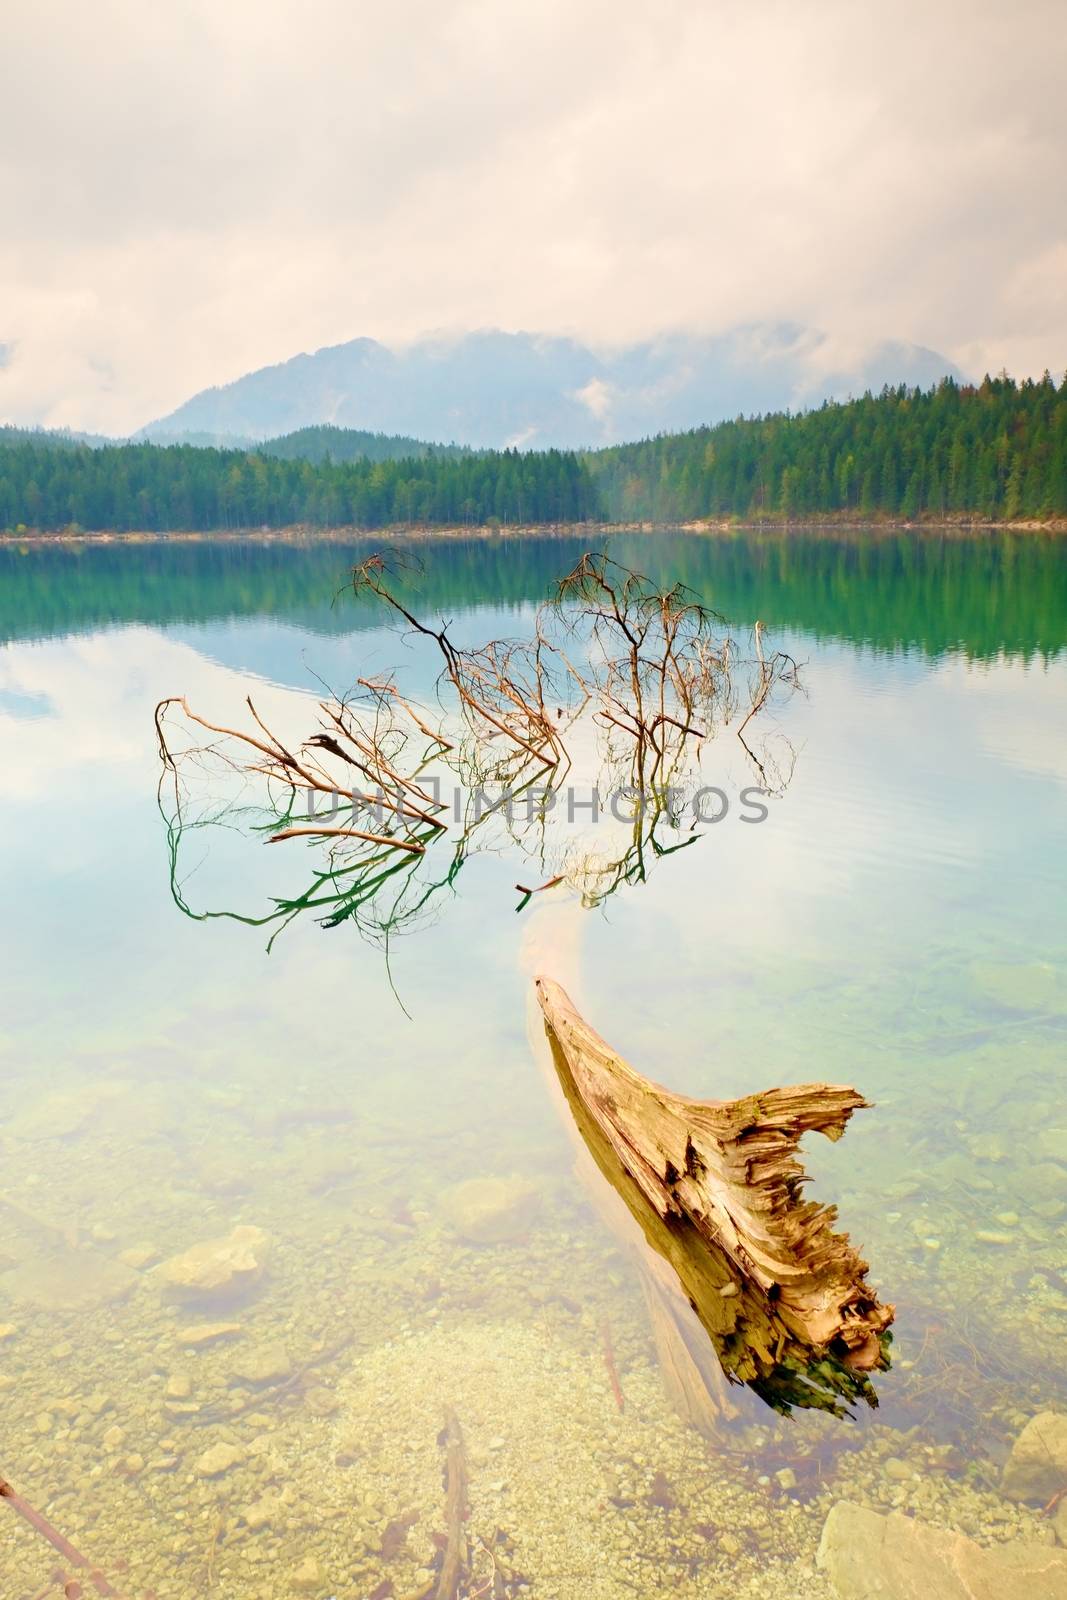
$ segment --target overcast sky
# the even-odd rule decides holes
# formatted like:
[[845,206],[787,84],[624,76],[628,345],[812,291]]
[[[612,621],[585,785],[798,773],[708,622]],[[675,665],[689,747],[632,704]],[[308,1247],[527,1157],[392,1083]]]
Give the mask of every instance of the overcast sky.
[[880,0],[390,0],[179,0],[168,5],[129,0],[5,0],[0,71],[0,345],[0,418],[123,432],[167,411],[198,389],[300,351],[366,334],[393,343],[426,331],[488,327],[566,332],[614,343],[685,325],[713,332],[747,320],[790,318],[825,329],[846,347],[891,336],[932,346],[970,372],[1067,368],[1067,13],[1061,0]]

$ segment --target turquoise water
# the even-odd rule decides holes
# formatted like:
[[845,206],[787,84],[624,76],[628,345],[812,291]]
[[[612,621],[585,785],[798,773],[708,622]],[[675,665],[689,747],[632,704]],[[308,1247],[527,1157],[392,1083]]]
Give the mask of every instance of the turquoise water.
[[[905,1509],[990,1543],[1045,1536],[1047,1522],[998,1493],[1002,1458],[1026,1417],[1064,1404],[1067,976],[1067,550],[1056,540],[652,535],[614,540],[616,559],[696,586],[742,639],[757,617],[800,664],[801,691],[777,697],[759,727],[781,779],[759,827],[735,814],[597,909],[581,910],[565,887],[515,912],[526,864],[504,841],[470,859],[416,930],[382,948],[298,918],[267,952],[263,929],[182,915],[171,893],[151,710],[168,693],[225,722],[247,694],[299,725],[321,691],[401,661],[415,693],[429,691],[429,665],[338,589],[361,547],[206,544],[0,551],[0,868],[5,910],[0,1098],[1,1471],[128,1594],[358,1597],[426,1588],[443,1517],[438,1429],[453,1406],[466,1434],[475,1556],[466,1592],[535,1594],[830,1595],[814,1549],[835,1500]],[[689,1095],[724,1097],[812,1078],[856,1085],[872,1103],[835,1146],[812,1140],[813,1194],[836,1202],[883,1298],[897,1305],[893,1370],[877,1379],[881,1409],[844,1424],[816,1415],[779,1420],[746,1391],[730,1434],[706,1442],[677,1416],[663,1383],[634,1251],[603,1219],[527,1034],[533,966],[561,977],[594,1025],[641,1071]],[[420,605],[469,641],[522,630],[580,545],[548,539],[421,544]],[[258,911],[301,885],[311,853],[298,842],[268,850],[239,831],[186,840],[178,874],[189,907]],[[175,1294],[159,1265],[238,1226],[263,1230],[252,1283],[192,1299]],[[38,1594],[59,1558],[13,1515],[0,1528],[4,1594]],[[456,1192],[473,1177],[501,1179],[501,1237],[474,1239]],[[708,749],[707,778],[734,796],[753,773],[729,729]],[[182,1338],[212,1322],[235,1326],[199,1345]]]

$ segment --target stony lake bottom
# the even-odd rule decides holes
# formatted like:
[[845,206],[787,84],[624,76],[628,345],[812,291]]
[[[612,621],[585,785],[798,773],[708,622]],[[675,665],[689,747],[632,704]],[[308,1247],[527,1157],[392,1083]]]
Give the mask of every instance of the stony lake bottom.
[[[1003,1465],[1030,1419],[1067,1410],[1067,1110],[1063,1093],[1067,1019],[1067,547],[1055,538],[924,533],[613,537],[614,559],[694,586],[740,640],[757,620],[800,664],[801,689],[770,707],[761,728],[784,774],[758,827],[730,816],[599,906],[516,907],[517,860],[502,849],[475,854],[426,915],[385,943],[302,917],[279,934],[203,910],[258,914],[296,888],[312,847],[200,835],[183,850],[174,897],[151,711],[163,696],[183,693],[220,717],[249,694],[291,708],[399,663],[425,691],[419,656],[342,590],[346,568],[372,545],[217,542],[0,549],[0,865],[5,921],[0,1038],[0,1471],[128,1596],[404,1598],[433,1586],[444,1516],[441,1433],[448,1412],[462,1424],[469,1478],[470,1593],[576,1600],[578,1596],[819,1597],[838,1593],[817,1554],[829,1512],[841,1501],[965,1534],[983,1549],[1067,1543],[1056,1493],[1006,1493]],[[575,1168],[575,1147],[530,1044],[532,964],[574,985],[586,1016],[640,1071],[690,1096],[722,1097],[809,1079],[853,1084],[871,1101],[837,1145],[808,1140],[812,1193],[834,1204],[896,1316],[891,1367],[854,1419],[776,1414],[742,1388],[739,1418],[714,1441],[684,1424],[665,1391],[633,1251],[609,1230]],[[418,604],[469,640],[520,634],[581,541],[531,537],[418,544]],[[0,1591],[16,1600],[46,1593],[58,1557],[13,1513],[0,1523]],[[729,729],[708,758],[727,794],[753,777]]]

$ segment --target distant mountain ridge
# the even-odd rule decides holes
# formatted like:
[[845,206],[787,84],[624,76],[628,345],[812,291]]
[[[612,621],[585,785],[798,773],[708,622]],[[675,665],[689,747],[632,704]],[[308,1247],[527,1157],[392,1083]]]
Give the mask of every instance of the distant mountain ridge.
[[714,336],[674,334],[604,353],[565,337],[484,331],[453,338],[427,337],[397,351],[366,337],[327,347],[248,374],[224,386],[204,390],[133,437],[154,442],[247,443],[322,425],[424,439],[444,440],[475,448],[587,448],[685,429],[743,415],[803,409],[897,383],[926,388],[945,376],[961,377],[951,361],[933,351],[900,341],[883,341],[848,359],[835,359],[833,343],[824,334],[792,324],[756,324]]
[[101,448],[119,446],[130,442],[185,446],[196,449],[252,452],[282,460],[301,460],[316,464],[331,462],[446,459],[470,453],[468,446],[433,443],[408,436],[339,428],[331,424],[307,427],[285,435],[259,440],[246,436],[224,436],[193,430],[179,438],[139,439],[134,441],[61,429],[0,424],[0,448],[23,444],[42,449]]
[[0,428],[0,445],[22,443],[43,448],[75,448],[81,446],[98,447],[116,442],[110,438],[102,435],[71,430],[67,428],[49,429],[38,426],[22,426],[15,424],[1,423]]

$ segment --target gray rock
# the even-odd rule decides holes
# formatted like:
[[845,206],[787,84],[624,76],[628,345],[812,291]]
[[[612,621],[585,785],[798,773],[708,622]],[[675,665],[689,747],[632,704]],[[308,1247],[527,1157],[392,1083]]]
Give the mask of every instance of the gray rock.
[[943,1530],[896,1512],[885,1516],[843,1500],[832,1508],[825,1523],[817,1555],[817,1565],[826,1573],[838,1600],[1037,1600],[1067,1600],[1067,1552],[1024,1541],[987,1550],[961,1534]]
[[1041,1413],[1030,1420],[1015,1441],[1004,1469],[1002,1484],[1003,1493],[1010,1499],[1045,1504],[1067,1485],[1067,1415],[1050,1412]]

